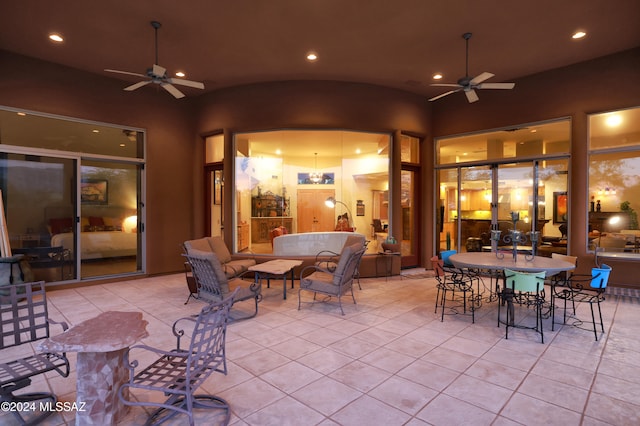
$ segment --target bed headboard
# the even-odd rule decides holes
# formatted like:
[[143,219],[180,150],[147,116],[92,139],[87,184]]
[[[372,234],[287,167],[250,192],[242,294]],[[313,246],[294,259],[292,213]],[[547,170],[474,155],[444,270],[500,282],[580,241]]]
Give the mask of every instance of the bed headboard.
[[[82,208],[81,227],[81,231],[101,230],[116,231],[122,230],[123,219],[132,214],[132,210],[124,207],[108,206],[87,206]],[[45,223],[51,235],[67,232],[71,231],[74,225],[74,214],[71,206],[47,206],[45,209]]]

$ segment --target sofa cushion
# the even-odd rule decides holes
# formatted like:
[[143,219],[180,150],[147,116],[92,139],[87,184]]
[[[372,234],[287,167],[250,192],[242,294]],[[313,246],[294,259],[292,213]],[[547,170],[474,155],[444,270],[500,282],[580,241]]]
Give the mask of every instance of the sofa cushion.
[[223,266],[228,277],[232,277],[238,275],[243,272],[247,271],[249,267],[256,264],[255,260],[251,259],[238,259],[236,260],[231,260],[225,264]]
[[199,239],[185,241],[184,244],[185,248],[189,254],[194,250],[205,252],[212,252],[211,246],[207,240],[203,238]]
[[209,244],[211,249],[216,255],[221,263],[225,264],[231,261],[231,255],[223,239],[219,236],[216,236],[207,238]]

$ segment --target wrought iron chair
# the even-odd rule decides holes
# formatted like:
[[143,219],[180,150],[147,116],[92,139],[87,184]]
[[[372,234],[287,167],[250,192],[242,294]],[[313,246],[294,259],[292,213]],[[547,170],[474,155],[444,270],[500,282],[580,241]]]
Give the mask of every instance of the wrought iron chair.
[[[593,304],[597,305],[602,333],[604,333],[604,328],[600,304],[601,301],[605,300],[605,294],[611,270],[610,266],[603,264],[600,267],[592,268],[592,275],[576,274],[571,275],[567,280],[567,285],[559,291],[552,292],[551,314],[552,318],[552,331],[555,323],[554,312],[555,307],[554,305],[555,299],[559,299],[564,300],[564,314],[563,323],[566,324],[567,314],[567,301],[571,301],[573,305],[573,312],[575,316],[575,303],[589,303],[590,307],[594,333],[596,342],[598,340],[598,336]],[[579,320],[575,325],[579,325],[583,322]]]
[[[34,343],[50,336],[49,324],[60,324],[63,331],[68,328],[66,323],[62,322],[58,323],[48,318],[45,282],[41,282],[15,284],[2,287],[0,294],[0,350]],[[16,395],[13,393],[30,385],[32,377],[51,371],[55,371],[65,378],[69,375],[69,361],[64,353],[36,353],[29,356],[12,361],[0,363],[0,401],[4,404],[24,403],[27,408],[30,401],[46,401],[55,406],[57,398],[54,394],[41,392]],[[27,420],[24,419],[19,411],[13,411],[20,424],[38,424],[52,412],[49,410],[41,411]],[[25,414],[31,410],[22,410]]]
[[[448,261],[448,257],[456,251],[452,250],[448,252],[441,252],[442,260],[436,256],[431,258],[432,265],[434,269],[437,282],[437,292],[434,312],[437,312],[439,306],[441,306],[441,321],[444,321],[444,314],[459,314],[460,302],[462,305],[462,314],[471,314],[472,319],[472,323],[475,323],[475,313],[476,305],[479,301],[473,287],[475,283],[479,288],[479,278],[475,272],[465,269],[456,268]],[[447,306],[447,292],[452,293],[449,302],[459,304]],[[456,292],[462,293],[462,297],[456,297]],[[445,266],[447,261],[451,266]]]
[[[206,305],[197,316],[181,318],[174,322],[172,329],[177,340],[176,349],[169,351],[160,350],[146,345],[134,345],[125,352],[125,361],[130,371],[130,380],[119,388],[118,395],[123,404],[133,406],[147,406],[156,407],[145,424],[159,424],[178,414],[187,414],[190,426],[194,425],[193,408],[222,409],[222,424],[228,424],[230,417],[230,406],[224,399],[212,395],[194,394],[202,383],[214,372],[227,374],[225,342],[229,312],[238,289],[220,302]],[[143,401],[139,402],[126,399],[124,395],[130,388],[157,392],[169,397],[163,402]],[[138,361],[132,359],[132,352],[142,355],[149,351],[161,356],[150,365],[137,373]],[[181,339],[185,334],[183,323],[194,324],[188,349],[181,348]]]
[[[526,273],[505,269],[505,285],[501,294],[501,299],[498,304],[498,327],[501,322],[501,307],[504,302],[507,306],[506,319],[504,322],[506,326],[505,338],[508,339],[509,328],[522,328],[534,330],[541,335],[541,343],[544,343],[544,338],[542,322],[542,311],[545,300],[544,283],[546,274],[544,271],[535,273]],[[514,320],[515,309],[514,304],[535,308],[536,322],[535,326],[528,326],[521,323],[516,324]]]
[[354,305],[356,302],[353,291],[353,282],[358,263],[366,249],[360,244],[354,244],[343,249],[338,263],[336,267],[333,271],[314,265],[307,266],[301,270],[300,277],[300,287],[298,295],[298,311],[301,305],[301,295],[303,291],[309,291],[314,293],[313,298],[315,303],[317,292],[332,297],[337,297],[339,306],[343,316],[344,312],[341,302],[341,297],[350,290]]
[[[336,268],[342,253],[337,253],[330,250],[323,250],[316,254],[315,265],[333,272]],[[345,240],[343,247],[343,249],[354,244],[360,244],[366,249],[370,241],[365,240],[364,236],[357,234],[353,235],[349,235]],[[358,260],[356,268],[355,277],[357,281],[359,289],[361,290],[359,268],[363,253]]]
[[253,281],[247,286],[248,282],[243,279],[244,276],[249,276],[253,279],[254,273],[250,271],[245,271],[233,279],[229,280],[215,254],[211,252],[204,252],[196,250],[192,250],[189,254],[184,254],[190,264],[192,273],[197,287],[197,298],[213,303],[221,301],[230,294],[230,288],[239,288],[234,299],[234,303],[251,300],[254,302],[254,309],[252,313],[241,317],[234,315],[234,319],[245,319],[254,317],[258,311],[258,304],[262,299],[261,284]]
[[[548,281],[550,285],[551,291],[551,298],[552,304],[555,297],[558,293],[562,293],[569,285],[568,281],[574,273],[575,269],[566,271],[562,271],[550,277]],[[556,253],[552,253],[551,256],[554,259],[563,260],[573,264],[577,267],[577,263],[578,259],[577,256],[572,256]],[[572,300],[573,313],[575,314],[575,304]],[[554,329],[552,323],[552,332]]]

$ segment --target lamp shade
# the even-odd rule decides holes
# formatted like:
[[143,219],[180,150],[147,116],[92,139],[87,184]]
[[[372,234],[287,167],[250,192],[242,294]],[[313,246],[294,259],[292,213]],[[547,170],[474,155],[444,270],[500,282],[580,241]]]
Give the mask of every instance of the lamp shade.
[[327,198],[325,202],[325,205],[330,208],[335,208],[336,202],[335,198],[330,196],[330,197]]

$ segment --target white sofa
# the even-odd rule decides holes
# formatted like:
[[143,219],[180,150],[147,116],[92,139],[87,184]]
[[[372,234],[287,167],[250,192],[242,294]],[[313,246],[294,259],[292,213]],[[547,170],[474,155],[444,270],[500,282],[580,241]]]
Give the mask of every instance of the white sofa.
[[296,256],[314,256],[322,251],[328,250],[337,253],[341,252],[347,237],[356,235],[361,236],[364,241],[366,239],[364,235],[351,232],[317,232],[294,234],[285,234],[274,238],[273,243],[273,255],[277,257]]

